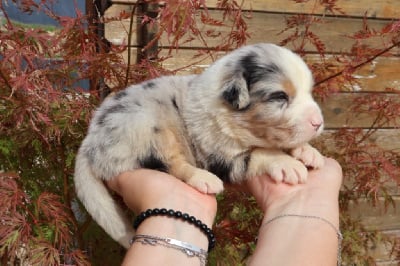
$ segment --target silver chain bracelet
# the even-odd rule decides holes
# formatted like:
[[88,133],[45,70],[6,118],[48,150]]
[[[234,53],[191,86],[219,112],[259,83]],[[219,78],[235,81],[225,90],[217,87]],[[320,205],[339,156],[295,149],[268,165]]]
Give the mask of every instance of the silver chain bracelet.
[[166,238],[147,235],[135,235],[130,242],[131,245],[136,242],[138,242],[144,245],[148,245],[155,246],[159,245],[162,246],[175,249],[181,251],[189,257],[195,257],[199,258],[201,266],[205,266],[207,262],[207,258],[208,254],[206,250],[200,248],[186,242],[170,238],[164,237]]
[[342,244],[343,236],[340,231],[340,230],[336,228],[333,224],[333,223],[326,219],[318,216],[309,215],[289,214],[283,214],[275,217],[262,224],[261,226],[264,226],[278,219],[286,217],[293,217],[306,218],[320,220],[328,224],[334,230],[337,235],[338,241],[337,261],[337,266],[341,266],[341,262],[342,260],[341,256]]

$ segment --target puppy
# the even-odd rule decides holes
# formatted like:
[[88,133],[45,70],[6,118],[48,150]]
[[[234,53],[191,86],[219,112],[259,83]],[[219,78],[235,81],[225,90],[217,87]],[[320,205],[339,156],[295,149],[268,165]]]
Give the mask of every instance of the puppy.
[[311,96],[313,81],[311,73],[301,58],[287,49],[271,44],[257,44],[243,47],[221,58],[200,75],[163,77],[132,86],[106,99],[95,113],[86,136],[77,155],[74,181],[78,197],[92,216],[111,237],[127,248],[134,232],[130,223],[119,206],[112,199],[103,183],[125,171],[141,168],[150,168],[170,173],[203,193],[220,193],[223,189],[223,182],[240,182],[257,175],[267,174],[276,181],[294,184],[306,182],[308,167],[318,168],[323,165],[323,156],[307,143],[322,132],[323,119],[320,109]]

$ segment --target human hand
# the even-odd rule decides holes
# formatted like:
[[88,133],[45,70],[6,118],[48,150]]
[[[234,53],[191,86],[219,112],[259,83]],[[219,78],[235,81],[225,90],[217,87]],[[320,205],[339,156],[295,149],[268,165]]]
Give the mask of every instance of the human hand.
[[162,172],[148,169],[140,169],[133,171],[125,172],[107,182],[108,186],[122,196],[126,205],[136,213],[144,211],[150,208],[168,208],[186,212],[200,219],[203,218],[203,222],[211,226],[216,214],[217,206],[215,196],[201,193],[173,176]]
[[[267,176],[262,176],[251,178],[246,184],[249,191],[253,195],[263,211],[270,217],[276,215],[283,211],[287,212],[298,213],[302,211],[307,212],[322,211],[321,206],[336,206],[339,192],[342,181],[342,171],[340,165],[333,159],[325,158],[324,166],[318,169],[309,171],[309,176],[306,184],[291,185],[284,183],[276,183]],[[305,211],[300,208],[307,208]]]
[[267,176],[261,176],[253,178],[247,181],[247,186],[264,212],[263,222],[259,230],[257,246],[255,251],[249,262],[250,266],[267,265],[305,265],[309,266],[320,265],[336,265],[337,261],[340,265],[340,248],[339,219],[338,196],[342,180],[342,173],[340,165],[333,159],[325,158],[324,166],[319,169],[310,171],[306,184],[290,185],[283,183],[276,183]]
[[[211,228],[216,214],[217,205],[215,196],[208,194],[204,194],[196,190],[175,177],[162,172],[146,169],[137,170],[123,173],[107,182],[108,186],[122,196],[127,206],[137,213],[142,212],[148,209],[159,208],[165,208],[186,213],[197,218]],[[181,241],[185,242],[207,251],[209,243],[207,236],[192,224],[184,221],[163,216],[152,216],[141,223],[136,232],[137,235],[141,235],[175,239]],[[122,265],[198,265],[197,258],[188,257],[185,252],[180,252],[174,249],[166,248],[162,245],[142,245],[139,244],[131,246],[126,255]]]

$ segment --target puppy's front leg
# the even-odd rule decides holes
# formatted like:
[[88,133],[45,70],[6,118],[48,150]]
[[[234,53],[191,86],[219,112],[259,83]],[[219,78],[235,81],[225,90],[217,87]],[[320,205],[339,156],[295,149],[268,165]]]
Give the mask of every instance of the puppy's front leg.
[[277,182],[285,182],[291,184],[295,184],[302,183],[306,182],[307,176],[308,175],[306,166],[302,162],[287,154],[282,151],[278,150],[264,149],[256,149],[252,151],[248,167],[247,173],[247,177],[258,176],[264,174],[268,174],[271,178]]
[[305,144],[301,146],[290,151],[290,154],[295,158],[303,162],[307,167],[311,167],[315,169],[320,168],[324,165],[324,158],[318,150],[313,147],[309,144]]

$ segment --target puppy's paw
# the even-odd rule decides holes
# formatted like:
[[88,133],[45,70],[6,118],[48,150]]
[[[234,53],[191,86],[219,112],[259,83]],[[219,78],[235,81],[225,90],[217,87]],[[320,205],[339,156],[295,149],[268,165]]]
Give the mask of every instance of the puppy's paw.
[[291,184],[305,183],[307,179],[308,173],[307,169],[303,163],[289,156],[282,157],[278,159],[269,163],[268,172],[271,178],[277,182],[283,182]]
[[200,169],[196,169],[195,173],[191,178],[187,180],[187,184],[188,184],[200,191],[200,192],[208,194],[217,194],[223,191],[223,181],[213,174],[205,170]]
[[301,161],[308,167],[315,168],[313,169],[321,168],[324,164],[324,158],[319,151],[310,145],[309,144],[305,144],[305,145],[299,147],[292,150],[291,151],[291,155],[295,158]]

